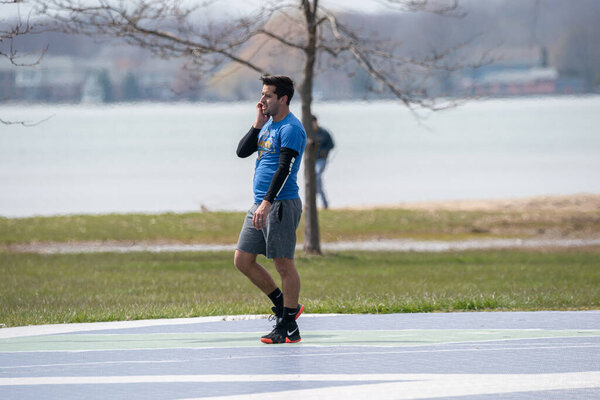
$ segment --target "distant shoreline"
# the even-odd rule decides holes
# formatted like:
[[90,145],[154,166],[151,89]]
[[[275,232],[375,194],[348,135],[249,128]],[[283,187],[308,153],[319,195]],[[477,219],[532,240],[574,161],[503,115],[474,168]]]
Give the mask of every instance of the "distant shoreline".
[[[169,107],[179,109],[183,107],[220,107],[224,105],[228,107],[239,107],[241,112],[246,112],[254,104],[254,100],[218,101],[183,101],[140,101],[105,103],[101,102],[47,102],[39,101],[35,102],[21,101],[0,102],[3,108],[10,110],[23,108],[28,109],[32,107],[46,109],[51,107],[58,108],[67,108],[78,107],[82,109],[96,109],[100,107],[110,109],[137,109],[149,107],[158,108]],[[457,98],[453,99],[470,104],[481,104],[493,102],[512,102],[519,101],[524,102],[555,101],[567,99],[600,99],[600,93],[586,93],[582,94],[562,94],[540,95],[502,96],[494,96],[475,98]],[[313,104],[317,106],[334,105],[371,104],[380,105],[397,104],[408,113],[406,109],[401,107],[402,103],[398,100],[390,98],[388,99],[377,99],[365,100],[361,99],[327,100],[315,100]],[[300,104],[296,103],[291,106],[291,110],[296,114],[301,113]]]
[[586,193],[578,193],[580,194],[562,195],[551,195],[494,199],[475,199],[436,201],[410,202],[377,205],[369,206],[343,207],[343,209],[356,210],[387,209],[401,208],[415,210],[438,210],[461,211],[512,211],[516,212],[527,211],[584,211],[588,212],[593,211],[598,211],[600,217],[600,194]]
[[[454,211],[503,211],[513,212],[536,211],[572,212],[576,211],[587,212],[597,211],[600,218],[600,194],[588,193],[579,193],[567,195],[551,195],[490,199],[439,200],[431,201],[405,202],[384,204],[332,207],[333,210],[366,210],[389,209],[401,209],[431,211],[441,210]],[[213,212],[247,212],[243,210],[216,209],[218,210],[203,209],[203,210],[171,211],[167,210],[154,212],[150,211],[134,211],[95,213],[81,213],[77,212],[71,213],[39,214],[24,216],[6,216],[0,214],[0,218],[13,219],[56,217],[83,215],[129,215],[133,214],[150,215],[198,213]]]

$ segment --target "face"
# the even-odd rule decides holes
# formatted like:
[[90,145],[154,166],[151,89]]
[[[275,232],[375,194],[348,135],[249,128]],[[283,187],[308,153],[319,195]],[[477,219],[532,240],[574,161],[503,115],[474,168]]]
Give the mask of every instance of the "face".
[[260,102],[263,106],[263,114],[269,116],[274,116],[278,114],[280,106],[286,102],[287,96],[283,96],[278,99],[275,91],[276,87],[273,85],[264,85],[262,90]]

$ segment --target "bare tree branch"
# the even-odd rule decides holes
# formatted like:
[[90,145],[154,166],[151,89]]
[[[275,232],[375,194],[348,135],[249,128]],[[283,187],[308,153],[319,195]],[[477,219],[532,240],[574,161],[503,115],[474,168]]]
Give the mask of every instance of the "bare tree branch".
[[[187,2],[171,0],[29,0],[37,4],[38,13],[52,18],[55,29],[70,33],[122,38],[126,42],[146,49],[163,58],[180,58],[189,61],[185,66],[206,74],[225,73],[227,64],[241,66],[262,74],[270,67],[265,53],[270,49],[280,51],[277,67],[282,65],[284,61],[302,59],[302,82],[298,85],[302,104],[302,120],[307,129],[308,145],[305,155],[305,173],[307,214],[305,251],[320,253],[314,179],[314,137],[311,127],[311,109],[313,88],[320,57],[335,61],[340,70],[350,73],[360,69],[379,86],[378,91],[397,97],[420,120],[415,108],[434,110],[446,108],[456,102],[444,102],[440,105],[430,93],[427,83],[440,74],[478,66],[478,62],[468,63],[457,55],[468,45],[468,41],[447,45],[443,48],[407,50],[404,42],[390,38],[366,37],[355,28],[341,22],[338,15],[328,10],[317,0],[272,1],[250,16],[234,18],[227,21],[210,21],[198,18],[198,12],[212,2],[202,3],[195,7],[186,6]],[[456,0],[378,0],[391,9],[404,12],[425,12],[439,16],[460,18],[464,15]]]
[[306,50],[306,47],[302,45],[294,43],[290,41],[289,41],[283,37],[272,32],[268,31],[265,29],[260,29],[256,32],[262,34],[263,34],[278,41],[287,46],[290,47],[298,49],[304,51]]
[[[35,60],[28,62],[19,62],[18,60],[27,56],[28,55],[20,55],[14,46],[14,42],[17,37],[37,33],[32,23],[31,25],[31,14],[30,12],[24,22],[19,14],[15,21],[8,21],[0,20],[0,57],[8,60],[13,66],[33,66],[39,64],[47,51],[48,47],[41,50],[40,53]],[[5,0],[0,2],[0,5],[17,5],[23,2],[23,0],[15,0],[9,1]],[[4,42],[8,43],[7,48],[1,46]]]
[[124,38],[127,42],[148,49],[162,58],[181,57],[197,57],[199,64],[210,64],[214,61],[205,57],[221,56],[229,60],[245,66],[259,73],[265,73],[264,68],[251,61],[236,54],[236,50],[246,42],[248,38],[254,36],[256,32],[244,35],[246,39],[238,41],[230,41],[226,40],[232,33],[225,30],[214,32],[209,31],[202,33],[189,21],[190,15],[195,11],[195,7],[185,8],[175,2],[173,3],[143,0],[137,2],[132,8],[130,2],[98,0],[95,5],[86,5],[65,0],[50,0],[38,3],[38,12],[52,17],[55,22],[55,29],[70,33],[78,33],[94,36],[99,35]]
[[35,122],[19,121],[15,121],[5,120],[1,118],[0,119],[0,123],[6,125],[20,125],[26,127],[31,127],[39,125],[47,121],[55,116],[55,114],[53,114],[41,120]]
[[[298,36],[291,25],[301,28],[303,22],[287,12],[301,7],[305,15],[305,21],[313,21],[318,36],[315,50],[337,58],[345,55],[407,105],[412,104],[423,106],[431,105],[431,101],[424,100],[425,90],[399,86],[395,78],[401,69],[404,74],[411,68],[415,71],[422,70],[425,76],[432,74],[426,70],[455,71],[465,68],[463,64],[447,62],[450,57],[469,43],[459,43],[440,50],[433,50],[425,57],[414,57],[400,54],[397,50],[403,43],[389,40],[373,40],[357,36],[356,31],[340,23],[335,15],[320,5],[319,1],[299,0],[295,5],[291,2],[273,2],[252,16],[235,20],[228,24],[206,25],[202,31],[190,17],[199,7],[186,7],[177,2],[150,0],[139,0],[134,3],[121,0],[97,0],[93,3],[67,0],[36,1],[41,12],[54,18],[64,31],[88,34],[122,37],[129,43],[148,49],[162,58],[181,57],[192,59],[191,65],[209,73],[228,61],[241,65],[262,74],[267,72],[266,67],[255,60],[258,52],[242,53],[248,43],[262,36],[275,41],[285,47],[306,53],[308,44],[303,36]],[[457,0],[434,1],[424,0],[379,0],[392,9],[415,12],[420,11],[447,16],[461,17]],[[268,22],[281,17],[287,18],[291,23],[283,28],[275,26],[275,30],[266,26]]]
[[413,96],[404,89],[401,88],[385,75],[382,69],[378,68],[375,64],[376,56],[382,57],[388,60],[400,61],[406,63],[408,59],[396,57],[393,53],[383,53],[376,49],[371,49],[366,47],[361,44],[361,40],[350,30],[341,25],[335,16],[328,14],[327,19],[336,42],[337,47],[322,47],[331,54],[337,57],[344,52],[349,52],[354,60],[371,76],[386,87],[409,108],[412,109],[412,104],[416,104],[430,108],[432,105],[424,100]]
[[[26,54],[21,55],[16,49],[15,41],[18,37],[38,33],[31,21],[31,11],[23,22],[19,12],[15,21],[10,21],[0,20],[0,58],[8,60],[9,63],[16,67],[32,67],[40,64],[44,56],[48,50],[48,45],[44,48],[40,50],[40,52],[33,61],[25,62],[18,61],[31,55]],[[35,122],[17,121],[7,120],[0,117],[0,124],[7,125],[19,125],[29,127],[38,125],[53,117],[51,116],[42,120]],[[17,5],[24,0],[2,0],[0,5],[4,6]],[[8,43],[6,47],[2,46],[4,43]]]

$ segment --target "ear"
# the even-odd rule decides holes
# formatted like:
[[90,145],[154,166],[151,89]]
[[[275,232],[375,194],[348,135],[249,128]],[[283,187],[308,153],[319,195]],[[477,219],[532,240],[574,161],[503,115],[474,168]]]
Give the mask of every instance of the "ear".
[[285,95],[283,96],[278,99],[280,104],[282,104],[282,105],[287,103],[288,97],[289,96]]

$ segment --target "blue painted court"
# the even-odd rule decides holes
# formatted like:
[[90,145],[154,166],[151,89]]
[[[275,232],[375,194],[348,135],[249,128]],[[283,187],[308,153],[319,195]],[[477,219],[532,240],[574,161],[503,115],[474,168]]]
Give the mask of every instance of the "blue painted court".
[[0,399],[233,399],[459,399],[600,399],[600,311],[581,312],[506,312],[372,315],[304,315],[298,320],[303,340],[300,344],[268,345],[260,343],[259,337],[271,330],[272,322],[260,316],[203,318],[58,325],[0,329]]

